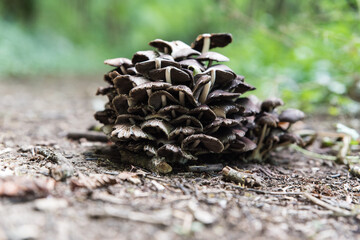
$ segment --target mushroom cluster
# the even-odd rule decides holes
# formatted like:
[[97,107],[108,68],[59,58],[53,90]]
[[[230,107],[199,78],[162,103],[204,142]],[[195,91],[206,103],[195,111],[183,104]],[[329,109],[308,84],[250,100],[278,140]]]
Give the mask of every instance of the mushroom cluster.
[[148,44],[157,50],[138,51],[134,54],[131,60],[126,58],[107,59],[104,63],[115,68],[104,75],[104,79],[108,86],[98,89],[97,95],[106,95],[108,100],[103,111],[97,111],[94,117],[104,125],[103,130],[119,148],[139,153],[144,152],[150,156],[170,164],[175,163],[182,163],[210,156],[221,156],[228,154],[235,158],[265,160],[269,152],[276,147],[291,143],[301,143],[301,139],[288,131],[291,124],[304,118],[304,114],[300,111],[295,109],[288,109],[278,114],[276,108],[284,103],[279,99],[269,99],[261,103],[253,97],[242,97],[244,93],[256,89],[244,81],[244,77],[237,74],[228,67],[220,63],[230,61],[227,57],[221,54],[210,50],[214,48],[226,46],[233,41],[231,34],[200,34],[190,46],[181,41],[168,41],[157,39]]

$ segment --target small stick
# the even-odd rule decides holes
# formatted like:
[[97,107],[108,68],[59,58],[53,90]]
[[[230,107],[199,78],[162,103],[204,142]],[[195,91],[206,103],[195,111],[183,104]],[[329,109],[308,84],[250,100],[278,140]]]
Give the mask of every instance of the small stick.
[[84,138],[85,139],[88,141],[95,142],[108,142],[109,140],[106,135],[102,134],[104,133],[86,132],[69,132],[67,135],[67,137],[68,139],[77,140]]
[[253,175],[235,170],[228,166],[227,165],[224,169],[223,167],[222,173],[225,179],[238,183],[242,185],[251,186],[261,186],[261,185],[260,181],[253,176]]
[[188,167],[188,170],[191,172],[204,172],[219,171],[223,169],[223,164],[209,164],[207,165],[193,165]]
[[58,165],[51,168],[50,171],[50,175],[57,181],[65,180],[67,178],[71,177],[74,173],[74,168],[72,164],[69,160],[59,153],[53,152],[52,150],[38,147],[37,149],[36,147],[36,153],[37,153],[45,157],[45,158],[54,162]]

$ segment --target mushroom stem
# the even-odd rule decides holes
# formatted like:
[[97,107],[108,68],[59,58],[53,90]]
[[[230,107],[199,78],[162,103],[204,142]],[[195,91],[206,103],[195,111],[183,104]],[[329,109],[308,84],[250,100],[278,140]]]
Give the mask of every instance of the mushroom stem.
[[186,122],[186,126],[189,126],[191,124],[191,120],[189,119],[187,119]]
[[164,53],[167,54],[169,53],[169,51],[168,47],[164,47]]
[[165,78],[166,82],[171,84],[171,68],[169,67],[167,67],[165,73]]
[[201,69],[200,68],[200,67],[193,65],[189,66],[188,68],[193,71],[193,76],[197,75],[198,74],[202,73]]
[[171,113],[173,118],[177,117],[176,116],[176,114],[175,110],[172,110]]
[[211,83],[211,81],[209,81],[204,87],[199,100],[201,103],[205,103],[205,102],[210,91]]
[[205,53],[209,51],[210,47],[211,38],[210,40],[211,35],[209,34],[205,34],[203,35],[204,39],[202,51],[202,53]]
[[208,67],[209,69],[209,66],[210,68],[213,62],[213,60],[209,60],[207,68]]
[[262,160],[262,153],[261,155],[260,151],[262,147],[264,138],[266,134],[267,127],[267,123],[266,125],[265,123],[262,129],[261,135],[257,144],[257,147],[256,148],[251,155],[251,158],[257,160]]
[[157,58],[155,58],[155,68],[157,69],[161,68],[161,59]]
[[167,104],[167,100],[166,95],[161,95],[162,108],[163,106],[164,108]]
[[130,123],[134,125],[135,123],[134,119],[133,118],[129,118]]
[[121,65],[120,68],[123,74],[127,74],[127,70],[125,69],[124,65]]
[[212,69],[210,73],[211,77],[211,80],[210,80],[212,87],[214,85],[216,77],[216,70],[214,69]]
[[147,89],[146,91],[149,98],[152,93],[152,89]]
[[185,96],[184,92],[180,91],[179,94],[179,100],[181,105],[184,106],[185,106]]
[[199,144],[201,141],[199,140],[198,140],[194,141],[194,142],[191,146],[191,148],[196,148]]

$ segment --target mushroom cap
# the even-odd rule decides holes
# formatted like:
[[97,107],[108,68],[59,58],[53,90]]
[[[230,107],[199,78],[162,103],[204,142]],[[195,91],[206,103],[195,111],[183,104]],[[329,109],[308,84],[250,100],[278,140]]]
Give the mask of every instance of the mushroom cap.
[[151,119],[146,121],[141,124],[141,128],[144,132],[149,134],[157,139],[168,139],[169,137],[169,135],[173,128],[173,126],[167,122],[163,120],[157,119]]
[[138,76],[124,75],[119,75],[113,80],[115,88],[116,88],[118,93],[121,94],[129,94],[130,90],[139,85],[150,82],[149,80],[143,77]]
[[189,160],[195,160],[198,158],[188,153],[187,153],[180,148],[179,146],[172,144],[166,144],[162,146],[157,150],[157,155],[165,158],[167,162],[179,162],[183,164],[187,162]]
[[238,93],[233,93],[222,90],[213,90],[208,96],[206,102],[207,104],[212,103],[219,101],[231,101],[236,99],[242,94]]
[[158,81],[156,80],[161,80],[165,81],[166,79],[166,73],[167,69],[170,69],[170,73],[171,83],[174,84],[181,84],[187,82],[191,82],[192,80],[188,73],[183,70],[172,66],[168,66],[168,67],[157,69],[151,70],[149,73],[149,77],[153,80]]
[[248,91],[251,91],[256,89],[255,87],[249,84],[244,82],[237,78],[226,84],[225,90],[232,92],[239,93],[243,94],[244,93]]
[[[200,150],[206,150],[211,152],[218,153],[222,152],[224,150],[224,146],[219,139],[216,138],[208,135],[202,134],[196,134],[189,136],[182,141],[181,148],[185,150],[195,151],[199,149]],[[193,144],[198,140],[201,142],[198,144],[202,146],[194,146]]]
[[116,116],[115,111],[111,109],[106,109],[102,111],[97,111],[94,116],[96,120],[105,125],[113,124],[115,122]]
[[277,98],[270,98],[266,100],[261,103],[261,111],[268,112],[272,112],[273,109],[279,106],[285,105],[284,104],[284,103],[281,99]]
[[195,83],[195,85],[193,89],[193,94],[194,98],[198,101],[201,93],[205,85],[211,81],[211,77],[209,75],[197,74],[194,79]]
[[159,110],[162,106],[162,98],[165,96],[167,104],[168,105],[175,104],[179,104],[179,101],[175,98],[168,92],[164,90],[160,90],[155,92],[154,92],[149,96],[148,101],[148,105],[152,107],[156,110]]
[[104,64],[110,65],[111,66],[116,67],[125,66],[123,67],[127,68],[132,66],[132,61],[130,59],[124,58],[115,58],[111,59],[108,59],[104,61]]
[[236,140],[236,136],[232,130],[231,128],[222,128],[222,129],[211,135],[213,136],[220,140],[224,145],[235,140]]
[[203,130],[203,126],[201,122],[196,118],[192,116],[187,115],[183,115],[177,118],[172,120],[171,123],[174,126],[180,126],[184,127],[188,126],[193,127],[193,128],[201,131]]
[[239,108],[233,103],[235,102],[222,102],[216,105],[212,106],[211,107],[212,111],[216,114],[217,117],[226,118],[229,113],[229,115],[231,114],[239,112]]
[[196,117],[200,122],[204,124],[208,124],[212,122],[216,119],[216,117],[215,113],[211,110],[209,106],[205,105],[201,105],[197,107],[190,110],[188,114],[189,115]]
[[268,125],[270,127],[277,127],[277,123],[279,122],[279,119],[273,114],[266,112],[265,112],[255,121],[260,125]]
[[279,143],[283,143],[287,142],[291,143],[295,143],[301,146],[302,145],[304,145],[303,141],[298,135],[291,133],[285,133],[279,136]]
[[205,52],[207,53],[203,53],[196,58],[196,60],[201,61],[210,61],[225,62],[229,61],[229,58],[219,53],[215,52]]
[[213,33],[211,34],[203,34],[199,35],[191,45],[192,48],[198,51],[201,51],[203,47],[204,39],[206,37],[210,36],[210,49],[218,47],[224,47],[228,45],[228,44],[232,42],[232,35],[228,33]]
[[127,96],[123,94],[121,94],[114,97],[114,99],[112,101],[113,106],[117,114],[123,114],[127,113],[128,107],[129,107],[128,104]]
[[150,71],[154,69],[164,68],[170,66],[177,67],[175,68],[180,68],[180,64],[179,63],[172,60],[165,59],[161,57],[160,57],[153,59],[142,62],[137,63],[135,66],[136,69],[138,73],[145,75],[147,75],[149,72]]
[[114,141],[118,141],[141,140],[139,139],[146,140],[152,140],[153,138],[142,130],[141,128],[135,125],[127,124],[116,124],[118,125],[114,125],[113,130],[111,133],[111,137]]
[[215,71],[215,79],[214,88],[218,88],[222,86],[227,84],[233,80],[236,79],[237,75],[227,66],[222,64],[216,64],[218,65],[214,65],[208,68],[207,69],[203,74],[211,74],[212,71]]
[[255,143],[248,138],[244,137],[239,137],[241,138],[237,138],[237,140],[233,141],[230,146],[230,150],[234,152],[238,152],[243,153],[241,152],[246,152],[254,150],[257,146],[256,143]]
[[132,60],[133,65],[135,65],[137,63],[145,61],[154,59],[158,57],[159,57],[159,53],[155,51],[151,50],[148,50],[144,51],[139,51],[134,54]]
[[233,127],[239,124],[239,121],[232,119],[216,118],[214,121],[209,124],[204,128],[204,132],[208,133],[212,133],[217,131],[220,127]]
[[200,63],[200,62],[195,59],[186,59],[184,60],[183,60],[179,62],[180,64],[183,68],[187,68],[191,70],[195,69],[193,68],[198,68],[202,71],[205,71],[205,69],[204,65]]
[[177,41],[173,41],[171,42],[160,39],[155,39],[148,44],[151,46],[157,48],[158,51],[165,53],[171,54],[171,55],[174,59],[185,58],[195,55],[200,55],[200,52],[197,51],[191,48],[190,46],[183,42],[178,40]]
[[137,86],[130,90],[129,95],[132,101],[136,102],[134,103],[142,102],[146,102],[148,98],[148,94],[147,90],[150,90],[148,91],[152,92],[160,90],[164,90],[168,88],[171,84],[163,82],[149,82]]
[[176,117],[177,116],[188,113],[189,111],[189,109],[183,106],[179,105],[171,105],[160,109],[157,113],[161,115],[164,115],[173,117],[173,115],[174,113]]
[[172,140],[180,136],[180,135],[187,136],[195,134],[196,130],[193,127],[189,126],[184,126],[186,127],[181,126],[177,126],[169,135],[169,139]]
[[[167,91],[170,93],[176,98],[179,99],[180,97],[180,92],[184,94],[184,96],[186,96],[187,101],[185,101],[186,105],[190,105],[193,107],[200,105],[194,97],[192,92],[190,88],[184,85],[173,85],[169,87],[168,86]],[[180,103],[180,100],[179,101]]]
[[112,91],[116,89],[112,86],[108,86],[106,87],[99,87],[97,90],[96,95],[106,95],[112,92],[114,92]]
[[305,118],[305,114],[301,111],[297,109],[294,109],[290,108],[281,112],[281,114],[279,116],[279,121],[281,122],[285,122],[294,123]]
[[258,106],[254,104],[252,100],[250,98],[246,97],[244,98],[238,98],[235,102],[238,106],[244,108],[243,116],[251,116],[257,113],[259,113],[260,110]]
[[130,121],[133,121],[139,123],[143,122],[144,120],[144,118],[138,115],[132,114],[120,114],[122,115],[118,115],[116,119],[115,124],[126,124],[124,123],[130,124],[134,124]]

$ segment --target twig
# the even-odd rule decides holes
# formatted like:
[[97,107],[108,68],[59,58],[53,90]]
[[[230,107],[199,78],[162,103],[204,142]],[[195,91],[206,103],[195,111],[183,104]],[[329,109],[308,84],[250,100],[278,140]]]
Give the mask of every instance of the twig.
[[83,138],[87,140],[87,141],[98,142],[108,142],[109,140],[106,135],[102,134],[104,133],[92,132],[70,132],[67,134],[67,138],[74,140],[79,140]]
[[222,173],[225,179],[244,185],[252,187],[255,186],[261,186],[261,182],[252,175],[247,173],[241,172],[231,168],[232,167],[226,166],[227,167],[223,168]]
[[242,187],[237,185],[231,184],[227,184],[230,186],[234,188],[246,191],[260,193],[260,194],[277,195],[301,195],[304,193],[300,192],[274,192],[262,190],[251,188]]
[[50,171],[50,175],[57,181],[64,180],[67,178],[71,177],[74,173],[74,168],[71,162],[66,158],[62,155],[58,153],[56,153],[49,149],[38,147],[35,152],[43,156],[47,159],[52,161],[58,165],[51,168]]
[[290,147],[295,150],[309,157],[314,158],[325,160],[336,161],[337,159],[337,157],[328,155],[320,154],[313,152],[307,150],[298,146],[299,145],[291,144]]
[[193,165],[188,167],[188,170],[191,172],[204,172],[219,171],[223,169],[223,164],[208,164],[206,165]]
[[345,216],[352,216],[356,213],[353,213],[349,211],[342,209],[338,207],[333,206],[311,195],[310,193],[305,192],[304,191],[302,195],[315,204],[316,204],[322,207],[332,211],[336,214],[338,215]]

